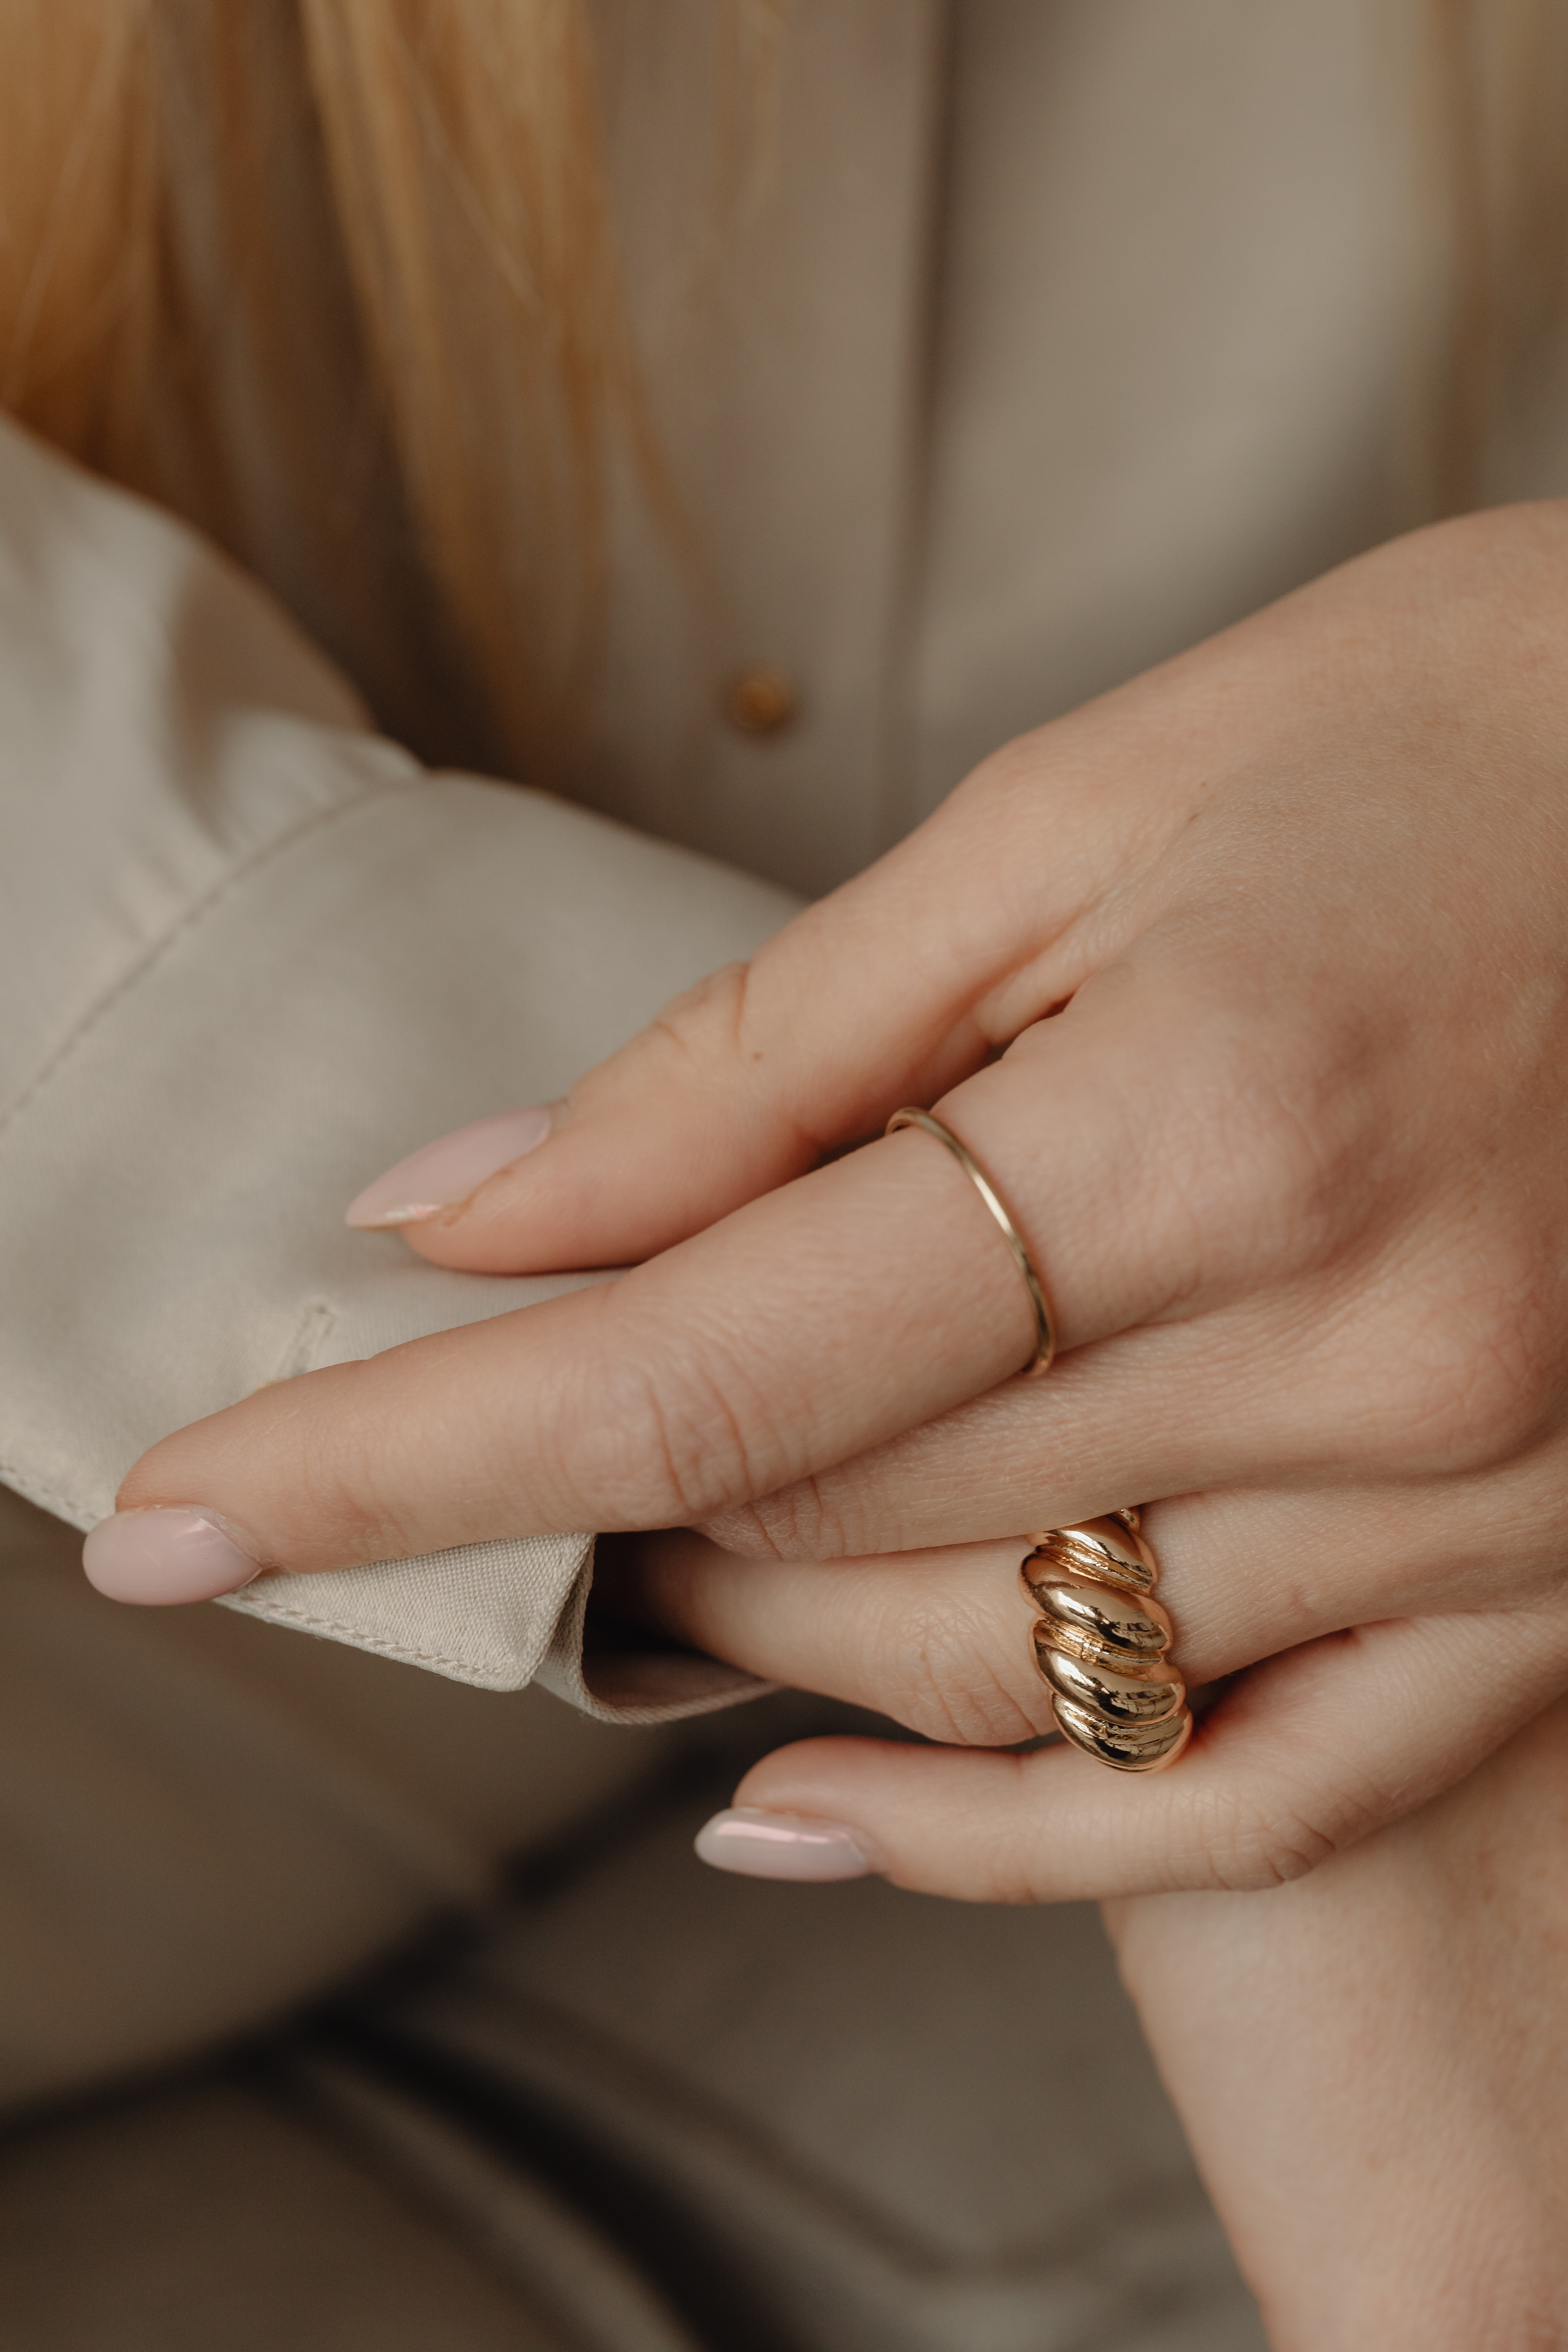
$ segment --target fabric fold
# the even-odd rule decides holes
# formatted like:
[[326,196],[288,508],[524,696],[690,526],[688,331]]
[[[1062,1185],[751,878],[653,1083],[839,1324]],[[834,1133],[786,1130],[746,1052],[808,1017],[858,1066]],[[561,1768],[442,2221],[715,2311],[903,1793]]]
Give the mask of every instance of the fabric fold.
[[[787,894],[531,791],[428,773],[363,728],[353,696],[268,598],[183,528],[0,427],[0,803],[5,808],[4,973],[16,998],[0,1055],[0,1482],[79,1528],[106,1514],[126,1467],[153,1440],[271,1381],[522,1307],[607,1276],[478,1277],[424,1265],[392,1234],[349,1233],[342,1207],[367,1179],[433,1134],[519,1103],[552,1098],[707,970],[751,953],[795,908]],[[268,1576],[229,1602],[247,1613],[498,1690],[524,1685],[549,1657],[552,1685],[589,1710],[644,1721],[721,1702],[674,1661],[670,1697],[634,1695],[623,1709],[593,1696],[575,1664],[593,1543],[585,1532],[510,1539],[309,1579]]]

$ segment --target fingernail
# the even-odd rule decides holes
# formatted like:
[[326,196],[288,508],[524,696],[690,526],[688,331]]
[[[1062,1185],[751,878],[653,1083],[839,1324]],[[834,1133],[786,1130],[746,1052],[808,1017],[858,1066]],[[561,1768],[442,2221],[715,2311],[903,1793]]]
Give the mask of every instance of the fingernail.
[[345,1223],[358,1230],[394,1227],[422,1222],[468,1199],[486,1179],[538,1147],[551,1131],[553,1106],[541,1105],[478,1121],[439,1138],[401,1160],[361,1192],[347,1210]]
[[742,1807],[720,1811],[699,1831],[694,1846],[700,1859],[716,1868],[731,1873],[781,1880],[824,1882],[852,1879],[874,1874],[878,1867],[864,1839],[844,1825],[811,1817]]
[[101,1521],[87,1535],[82,1561],[89,1582],[107,1598],[143,1605],[170,1605],[212,1599],[237,1590],[260,1574],[262,1563],[240,1547],[226,1522],[207,1511],[193,1508],[153,1508],[121,1513]]

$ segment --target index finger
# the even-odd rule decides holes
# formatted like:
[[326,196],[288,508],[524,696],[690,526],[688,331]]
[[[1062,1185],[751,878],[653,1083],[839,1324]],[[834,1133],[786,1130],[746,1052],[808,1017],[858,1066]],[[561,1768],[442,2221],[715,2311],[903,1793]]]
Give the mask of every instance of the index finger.
[[510,1535],[672,1525],[789,1480],[995,1382],[1029,1359],[1034,1324],[1026,1295],[995,1229],[940,1149],[904,1134],[773,1193],[614,1284],[589,1289],[273,1387],[161,1441],[133,1467],[116,1498],[121,1512],[195,1506],[220,1517],[255,1560],[303,1572],[369,1562]]
[[[122,1509],[200,1505],[241,1530],[248,1557],[304,1571],[402,1557],[511,1534],[681,1525],[810,1475],[985,1391],[1031,1360],[1034,1309],[1011,1253],[971,1182],[938,1141],[907,1129],[752,1202],[617,1282],[296,1381],[180,1433],[144,1455],[121,1490]],[[1106,976],[939,1106],[996,1181],[1052,1294],[1066,1349],[1166,1309],[1173,1293],[1191,1309],[1247,1268],[1257,1221],[1226,1216],[1226,1187],[1237,1156],[1215,1156],[1216,1237],[1205,1231],[1194,1268],[1194,1221],[1161,1149],[1168,1106],[1189,1120],[1205,1047],[1181,1016],[1126,971]],[[1144,1396],[1117,1396],[1127,1434],[1118,1472],[1142,1497],[1172,1491],[1172,1467],[1157,1444],[1180,1400],[1162,1370]],[[1095,1382],[1087,1364],[1040,1384],[1043,1406],[1068,1448]],[[1202,1484],[1226,1474],[1226,1461],[1205,1457]],[[1233,1462],[1243,1427],[1232,1417],[1223,1433]]]

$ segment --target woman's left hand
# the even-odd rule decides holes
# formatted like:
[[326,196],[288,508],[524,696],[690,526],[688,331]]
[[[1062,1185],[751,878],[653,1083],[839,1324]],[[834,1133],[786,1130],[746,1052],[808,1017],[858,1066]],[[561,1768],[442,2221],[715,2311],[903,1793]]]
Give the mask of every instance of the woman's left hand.
[[[648,1258],[618,1283],[292,1382],[165,1441],[126,1480],[122,1507],[200,1506],[223,1517],[252,1559],[301,1572],[527,1531],[706,1525],[729,1549],[800,1559],[906,1551],[1009,1536],[1162,1497],[1196,1497],[1152,1517],[1188,1679],[1257,1664],[1165,1783],[1095,1784],[1098,1816],[1187,1822],[1185,1876],[1147,1853],[1152,1884],[1204,1884],[1294,1867],[1458,1775],[1568,1680],[1568,510],[1557,505],[1478,517],[1381,550],[1146,678],[996,754],[899,851],[784,930],[745,972],[719,975],[574,1090],[544,1142],[485,1181],[405,1199],[416,1247],[444,1265],[512,1271]],[[1018,1272],[963,1172],[931,1138],[908,1131],[818,1165],[909,1102],[934,1103],[1002,1192],[1054,1298],[1063,1356],[1045,1381],[1018,1381],[1035,1330]],[[1001,1792],[1036,1776],[1007,1759],[925,1757],[920,1769]],[[911,1883],[973,1885],[973,1865],[935,1832]],[[917,1769],[898,1753],[857,1766],[866,1790]],[[1260,1770],[1268,1834],[1237,1837]],[[1079,1759],[1047,1758],[1055,1789],[1079,1785]],[[1102,1849],[1103,1894],[1135,1882]]]

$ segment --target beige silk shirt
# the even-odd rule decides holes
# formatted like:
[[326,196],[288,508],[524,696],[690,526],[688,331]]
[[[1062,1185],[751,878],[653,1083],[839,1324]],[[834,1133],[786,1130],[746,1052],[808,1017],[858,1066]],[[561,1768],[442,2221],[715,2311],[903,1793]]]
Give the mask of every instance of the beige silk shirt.
[[[447,1125],[561,1088],[701,970],[754,947],[794,902],[846,877],[900,836],[989,748],[1206,634],[1417,514],[1400,446],[1403,406],[1436,297],[1415,195],[1416,16],[1350,0],[798,0],[785,25],[773,130],[752,187],[716,242],[694,114],[710,104],[709,7],[602,0],[598,14],[627,281],[659,421],[718,591],[687,594],[663,540],[630,509],[620,520],[599,710],[571,792],[631,832],[541,794],[428,772],[369,727],[363,700],[435,751],[463,730],[419,653],[420,582],[385,563],[355,614],[317,609],[307,516],[286,510],[237,383],[227,430],[251,472],[254,568],[355,677],[336,671],[260,593],[164,517],[87,480],[9,431],[0,446],[5,1004],[0,1477],[76,1526],[108,1509],[118,1475],[159,1433],[277,1378],[526,1303],[560,1283],[475,1280],[416,1265],[393,1238],[345,1235],[341,1204],[376,1169]],[[693,1662],[583,1685],[577,1657],[591,1538],[584,1533],[251,1588],[233,1606],[498,1689],[546,1675],[580,1704],[638,1717],[717,1702],[736,1680]],[[763,670],[789,681],[790,723],[758,734],[731,723],[732,681]],[[1535,450],[1525,488],[1556,487],[1563,446]]]

